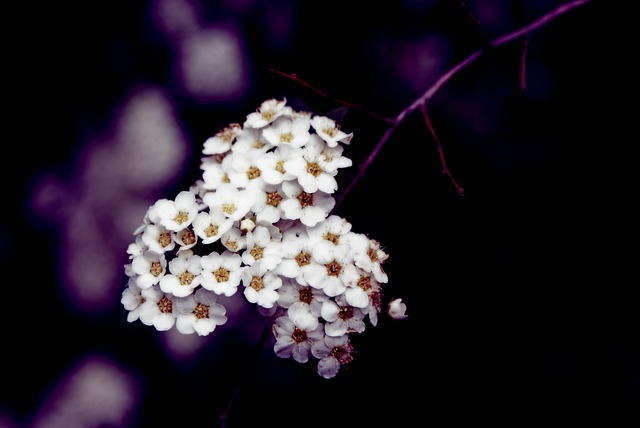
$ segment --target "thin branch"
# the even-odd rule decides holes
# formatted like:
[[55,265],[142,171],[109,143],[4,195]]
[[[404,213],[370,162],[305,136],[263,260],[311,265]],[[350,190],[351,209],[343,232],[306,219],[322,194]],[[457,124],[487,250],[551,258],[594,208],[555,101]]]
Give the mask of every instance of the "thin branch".
[[426,105],[422,105],[421,110],[423,117],[428,128],[436,143],[438,152],[441,162],[443,170],[442,169],[443,174],[447,175],[455,187],[458,192],[460,196],[464,196],[464,191],[462,187],[458,184],[451,174],[446,163],[443,150],[443,147],[438,138],[432,125],[426,110]]
[[[405,120],[407,116],[428,103],[433,97],[452,77],[478,59],[484,51],[484,49],[479,49],[470,55],[441,76],[438,80],[410,105],[398,114],[391,125],[384,134],[368,157],[359,165],[358,172],[341,194],[336,201],[336,207],[343,201],[358,181],[363,178],[368,168],[396,128]],[[527,35],[573,9],[593,1],[594,0],[574,0],[560,6],[527,25],[503,36],[490,41],[490,46],[494,48],[508,43]]]

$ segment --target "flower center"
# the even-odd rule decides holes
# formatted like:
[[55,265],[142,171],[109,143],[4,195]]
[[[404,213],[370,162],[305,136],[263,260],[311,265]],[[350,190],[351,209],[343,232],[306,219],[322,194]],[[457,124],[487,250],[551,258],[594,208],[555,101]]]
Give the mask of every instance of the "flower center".
[[158,238],[158,242],[160,245],[163,248],[167,246],[172,242],[171,236],[168,232],[164,232],[160,234]]
[[257,178],[261,175],[261,173],[260,169],[254,166],[252,166],[248,168],[247,173],[247,177],[251,180]]
[[252,257],[256,260],[258,260],[262,258],[263,256],[263,248],[259,246],[255,246],[251,249],[250,253]]
[[291,336],[293,340],[297,343],[300,343],[306,341],[308,337],[306,331],[300,329],[296,327],[293,332]]
[[362,275],[358,280],[357,285],[362,289],[367,292],[371,287],[371,278],[368,276]]
[[151,263],[150,272],[153,276],[158,277],[163,271],[163,269],[161,263],[157,261],[155,261]]
[[226,268],[222,267],[220,267],[214,272],[214,276],[217,281],[220,282],[224,282],[228,281],[230,272]]
[[333,261],[327,264],[326,263],[327,273],[330,276],[337,276],[340,274],[341,270],[341,265],[335,261]]
[[184,222],[188,221],[189,215],[188,217],[188,212],[183,211],[179,211],[175,217],[174,216],[174,221],[179,224],[183,224]]
[[249,285],[250,285],[250,287],[257,291],[259,291],[264,288],[263,280],[262,277],[257,276],[253,276]]
[[167,314],[172,312],[172,303],[170,299],[169,300],[166,296],[159,300],[157,304],[159,309],[161,313]]
[[218,226],[214,224],[210,224],[205,230],[205,233],[207,237],[211,237],[217,235],[218,233]]
[[313,205],[313,195],[309,193],[303,191],[298,195],[297,199],[299,202],[302,208]]
[[309,253],[301,252],[295,257],[295,259],[297,263],[300,267],[311,264],[311,256]]
[[190,285],[193,280],[196,277],[191,272],[187,271],[183,272],[178,278],[181,285]]
[[204,319],[209,317],[209,306],[199,303],[196,307],[193,312],[198,319]]
[[299,300],[304,303],[309,304],[312,302],[313,298],[313,293],[309,287],[302,289],[299,292]]
[[322,173],[323,171],[321,167],[316,163],[308,163],[307,166],[307,172],[316,177]]
[[282,199],[282,197],[276,190],[275,192],[271,192],[267,193],[267,204],[276,207],[278,206]]

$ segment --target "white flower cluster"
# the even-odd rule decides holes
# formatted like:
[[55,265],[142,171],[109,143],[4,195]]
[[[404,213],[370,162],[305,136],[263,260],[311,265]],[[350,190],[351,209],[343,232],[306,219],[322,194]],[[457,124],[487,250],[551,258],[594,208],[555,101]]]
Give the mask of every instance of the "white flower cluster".
[[[352,231],[349,221],[330,213],[335,206],[336,176],[339,169],[351,166],[353,161],[343,156],[343,144],[348,144],[353,136],[344,132],[328,117],[297,111],[286,105],[286,100],[269,99],[247,116],[244,125],[233,123],[205,141],[201,163],[202,176],[189,190],[180,192],[174,200],[160,199],[150,206],[141,225],[134,232],[135,240],[127,249],[130,261],[124,266],[128,281],[121,300],[131,322],[138,320],[161,331],[176,327],[180,333],[207,335],[227,321],[226,309],[218,300],[219,296],[232,296],[241,288],[247,301],[257,305],[261,314],[272,318],[272,332],[276,339],[274,350],[277,356],[305,363],[312,357],[318,360],[318,373],[325,378],[333,378],[341,367],[352,360],[353,349],[348,335],[365,331],[366,318],[373,326],[377,324],[382,302],[381,286],[389,280],[382,266],[388,256],[377,241]],[[398,299],[390,303],[388,314],[395,319],[405,318],[406,306]]]

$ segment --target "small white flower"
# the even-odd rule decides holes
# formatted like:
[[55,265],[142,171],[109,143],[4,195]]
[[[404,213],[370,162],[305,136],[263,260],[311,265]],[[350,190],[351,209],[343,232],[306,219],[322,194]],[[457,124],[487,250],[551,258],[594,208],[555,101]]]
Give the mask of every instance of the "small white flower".
[[208,205],[210,209],[216,206],[220,207],[225,216],[235,221],[239,220],[247,214],[255,201],[255,193],[248,189],[240,189],[228,183],[224,183],[213,192],[206,193],[203,197],[203,202]]
[[191,248],[195,246],[198,241],[198,237],[190,226],[172,234],[172,238],[179,246],[179,252],[182,252]]
[[136,285],[142,289],[146,289],[159,282],[164,276],[166,272],[167,262],[164,254],[160,254],[152,251],[146,251],[141,255],[134,257],[131,264],[131,270],[136,276]]
[[329,217],[312,227],[307,228],[307,232],[311,240],[314,242],[322,240],[326,240],[336,245],[347,242],[342,239],[352,228],[352,224],[345,219],[337,215],[330,215]]
[[231,184],[238,188],[254,187],[261,188],[265,183],[264,179],[261,177],[262,173],[258,165],[258,160],[265,154],[260,151],[250,151],[239,155],[237,154],[232,155],[227,172],[227,175]]
[[365,235],[351,232],[343,238],[350,243],[354,251],[354,264],[367,272],[373,273],[377,281],[384,284],[388,281],[388,277],[381,265],[388,259],[388,255],[382,250],[380,244],[375,240],[369,238]]
[[265,226],[257,226],[254,230],[246,233],[247,247],[242,256],[242,260],[244,264],[250,266],[258,261],[264,264],[268,270],[274,270],[282,260],[281,249],[281,244],[277,240],[273,239],[270,230]]
[[[349,305],[363,309],[365,312],[370,313],[369,311],[374,310],[376,315],[379,310],[379,294],[381,287],[379,283],[373,275],[360,269],[357,269],[360,275],[355,284],[348,286],[344,293],[346,300]],[[372,322],[375,326],[375,322],[372,319]]]
[[137,234],[135,238],[134,242],[129,244],[126,251],[129,256],[129,259],[133,259],[134,257],[142,254],[147,247],[142,239],[142,235]]
[[284,233],[281,242],[282,260],[276,269],[277,273],[287,278],[295,278],[297,282],[303,285],[309,285],[304,278],[306,271],[313,268],[317,263],[312,258],[312,254],[313,242],[309,240],[304,224],[287,229]]
[[216,241],[233,226],[233,220],[224,215],[220,206],[213,206],[207,211],[199,212],[193,222],[193,227],[196,234],[198,236],[202,239],[202,244],[210,244]]
[[267,184],[261,189],[256,191],[254,204],[250,210],[255,214],[257,223],[264,223],[273,224],[279,221],[281,217],[280,202],[286,197],[279,186]]
[[295,324],[301,328],[306,330],[308,329],[312,330],[316,328],[319,322],[318,317],[313,315],[311,312],[310,305],[305,303],[301,301],[299,301],[292,304],[287,310],[287,315]]
[[223,129],[213,136],[208,138],[203,145],[203,153],[205,154],[212,155],[225,153],[230,150],[235,138],[240,132],[242,128],[239,124],[233,123]]
[[333,193],[337,190],[338,186],[335,176],[338,171],[323,169],[324,157],[322,152],[325,146],[320,137],[314,134],[310,137],[308,145],[303,150],[303,158],[297,157],[287,160],[284,164],[284,169],[296,177],[298,182],[307,193],[313,193],[319,190],[329,194]]
[[136,284],[136,278],[129,278],[126,288],[123,290],[120,302],[123,306],[129,312],[127,316],[127,321],[130,322],[136,321],[139,317],[141,306],[144,301],[144,297],[142,295],[142,290]]
[[[203,190],[214,190],[218,188],[222,185],[230,182],[227,172],[228,168],[227,164],[230,162],[231,157],[227,156],[220,162],[212,161],[208,158],[203,160],[201,164],[201,169],[203,170],[202,177],[202,186]],[[205,195],[200,195],[202,199]]]
[[248,267],[243,271],[241,276],[244,287],[244,297],[250,302],[268,309],[274,306],[279,296],[277,291],[282,285],[282,279],[274,273],[268,270],[264,264],[258,262]]
[[281,99],[283,100],[269,99],[261,103],[256,112],[253,112],[248,115],[244,123],[244,127],[257,128],[261,128],[266,126],[273,122],[285,112],[286,98]]
[[247,128],[243,128],[241,132],[237,135],[235,144],[231,147],[233,154],[243,154],[254,151],[258,151],[264,154],[273,147],[262,135],[262,129]]
[[307,283],[313,287],[322,289],[329,297],[337,296],[345,292],[348,287],[355,286],[359,277],[356,266],[352,263],[353,257],[353,253],[348,243],[336,245],[326,240],[321,240],[314,244],[312,250],[312,258],[316,263],[312,264],[304,273],[304,278]]
[[160,288],[166,293],[170,293],[177,297],[184,297],[192,293],[197,286],[200,285],[202,267],[200,262],[201,256],[194,254],[192,250],[188,250],[179,253],[177,257],[171,260],[168,264],[170,274],[166,274],[159,282]]
[[174,200],[160,199],[155,203],[151,212],[153,216],[151,219],[154,223],[159,224],[171,231],[178,231],[190,225],[197,214],[199,209],[194,193],[187,191],[181,191]]
[[305,363],[308,361],[312,346],[316,343],[324,339],[323,326],[319,322],[314,329],[305,329],[298,325],[287,316],[280,316],[273,322],[272,331],[276,339],[274,347],[274,351],[279,358],[288,358],[292,357],[296,362]]
[[215,330],[216,326],[225,324],[227,320],[225,307],[217,302],[217,297],[215,293],[202,288],[200,288],[194,294],[178,299],[174,303],[176,310],[176,327],[179,332],[185,334],[191,334],[195,332],[200,336],[206,336]]
[[401,298],[398,298],[391,301],[388,306],[387,312],[390,317],[394,319],[403,319],[408,317],[405,312],[407,308],[405,303],[404,305]]
[[240,283],[242,271],[245,269],[241,266],[242,260],[240,255],[229,251],[225,251],[221,254],[213,252],[206,256],[202,256],[200,262],[203,269],[201,273],[201,284],[205,289],[210,290],[219,295],[224,295],[229,297],[235,294]]
[[220,241],[227,250],[237,253],[241,251],[246,248],[246,237],[238,227],[233,226],[221,236]]
[[324,325],[326,336],[341,336],[348,333],[361,333],[365,330],[366,326],[364,322],[365,313],[359,308],[355,308],[348,304],[343,296],[338,296],[333,300],[329,300],[324,303],[321,312],[321,317],[327,321]]
[[347,334],[335,337],[329,336],[325,336],[324,340],[314,343],[311,349],[312,355],[319,360],[317,366],[317,371],[319,375],[326,379],[332,378],[336,376],[340,368],[350,363],[353,359],[352,354],[354,350],[350,342]]
[[282,287],[278,291],[279,297],[277,302],[279,306],[288,309],[294,304],[298,303],[302,303],[308,306],[308,311],[316,318],[320,317],[322,305],[329,298],[322,290],[298,283],[295,279],[284,278]]
[[274,151],[268,152],[258,159],[257,160],[257,165],[260,169],[262,173],[262,177],[265,182],[269,184],[279,184],[285,181],[291,180],[297,177],[285,169],[285,162],[286,162],[292,159],[298,159],[302,160],[303,149],[282,145],[277,147]]
[[281,116],[269,126],[263,129],[263,137],[273,146],[287,145],[298,148],[304,146],[308,141],[311,135],[309,131],[310,127],[310,117],[301,115],[294,118],[285,117]]
[[153,326],[159,331],[166,331],[172,328],[175,323],[174,309],[173,305],[175,297],[170,294],[163,292],[157,285],[150,288],[142,290],[142,296],[144,299],[140,309],[140,320],[146,325]]
[[149,224],[143,231],[141,236],[142,242],[146,245],[148,249],[157,253],[161,254],[167,251],[173,250],[176,244],[171,235],[171,231],[161,225]]
[[329,147],[336,147],[338,143],[349,144],[353,134],[347,134],[339,128],[334,120],[324,116],[314,116],[311,121],[311,125],[319,136],[326,142]]
[[312,227],[326,218],[335,205],[336,201],[332,196],[323,192],[309,193],[304,191],[298,183],[293,181],[287,181],[282,183],[282,189],[287,198],[280,203],[284,218],[295,220],[300,220],[304,225]]

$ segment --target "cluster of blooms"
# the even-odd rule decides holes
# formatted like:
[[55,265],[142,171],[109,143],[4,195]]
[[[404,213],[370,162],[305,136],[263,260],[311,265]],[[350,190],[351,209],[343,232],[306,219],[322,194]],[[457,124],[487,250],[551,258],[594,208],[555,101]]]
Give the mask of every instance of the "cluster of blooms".
[[[176,327],[180,333],[207,335],[227,321],[226,309],[219,301],[218,296],[233,296],[240,286],[247,301],[256,305],[261,314],[272,318],[272,332],[275,338],[274,352],[277,356],[303,363],[316,357],[318,374],[326,378],[333,378],[342,366],[350,362],[354,349],[348,335],[365,331],[365,319],[375,326],[382,306],[381,286],[389,280],[382,266],[388,256],[378,242],[352,230],[349,222],[331,212],[335,205],[334,193],[338,188],[336,178],[339,169],[351,166],[353,161],[343,156],[343,144],[349,144],[353,134],[345,134],[331,118],[294,110],[283,100],[269,99],[248,115],[243,125],[233,123],[205,141],[201,163],[202,177],[187,190],[179,193],[174,200],[160,199],[149,207],[142,223],[134,232],[135,240],[127,249],[130,261],[124,266],[128,281],[120,301],[128,312],[128,322],[138,321],[162,331]],[[396,319],[405,318],[406,305],[399,298],[388,304],[387,314]]]

